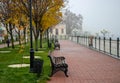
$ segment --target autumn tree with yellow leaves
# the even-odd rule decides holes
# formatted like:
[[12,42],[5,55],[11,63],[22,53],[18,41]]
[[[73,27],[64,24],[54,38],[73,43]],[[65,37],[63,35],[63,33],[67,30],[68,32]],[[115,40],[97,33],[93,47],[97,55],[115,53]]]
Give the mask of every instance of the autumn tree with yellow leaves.
[[14,27],[14,25],[12,25],[13,17],[13,12],[12,8],[13,10],[12,3],[10,0],[0,0],[0,13],[1,15],[0,20],[6,27],[7,32],[8,34],[6,35],[10,35],[12,44],[12,48],[14,48],[14,43],[12,31]]
[[[32,28],[35,40],[35,47],[37,51],[38,49],[38,38],[40,35],[40,47],[42,47],[42,36],[43,34],[47,29],[48,28],[58,23],[59,21],[60,23],[60,19],[62,15],[61,11],[60,13],[62,7],[64,6],[64,0],[32,0],[32,14],[33,26],[33,30]],[[29,4],[28,0],[20,0],[22,6],[19,6],[20,8],[23,12],[24,13],[29,16]]]
[[[47,37],[47,41],[48,47],[50,47],[49,38],[49,31],[48,30],[62,21],[62,12],[57,11],[59,12],[57,12],[53,9],[55,8],[51,9],[51,10],[46,12],[43,17],[42,21],[41,25],[42,23],[43,31],[46,32]],[[51,14],[51,12],[52,12],[52,13]]]
[[24,30],[24,37],[23,37],[25,40],[26,28],[28,27],[26,27],[28,24],[28,18],[29,17],[25,16],[25,14],[21,12],[21,9],[17,6],[16,5],[18,2],[18,0],[0,0],[0,13],[2,16],[0,18],[1,22],[5,25],[8,35],[10,35],[12,43],[12,48],[14,48],[14,42],[13,35],[13,31],[17,31],[16,32],[18,35],[19,42],[20,46],[21,44],[22,35],[20,34],[22,30],[23,32]]
[[[62,15],[61,8],[65,6],[64,5],[65,0],[32,0],[32,22],[33,28],[32,26],[32,31],[34,35],[35,41],[35,49],[38,50],[38,38],[40,35],[40,47],[42,47],[42,36],[47,29],[57,24],[61,21]],[[25,29],[26,23],[28,23],[29,20],[27,19],[30,17],[29,4],[30,3],[29,0],[0,0],[0,4],[4,5],[0,8],[0,14],[2,14],[2,19],[4,20],[3,23],[5,23],[9,25],[9,28],[12,30],[8,30],[8,32],[11,31],[13,30],[11,29],[16,27],[19,29],[17,30]],[[12,31],[10,34],[12,35]],[[22,21],[21,19],[22,16]]]

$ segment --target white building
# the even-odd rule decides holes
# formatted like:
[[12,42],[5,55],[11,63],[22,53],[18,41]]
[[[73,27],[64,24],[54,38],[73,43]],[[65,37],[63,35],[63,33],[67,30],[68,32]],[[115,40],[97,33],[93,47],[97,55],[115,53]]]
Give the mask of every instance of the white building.
[[53,29],[51,31],[52,35],[57,36],[65,36],[66,34],[66,25],[63,23],[59,23],[59,24],[51,28]]
[[[56,36],[66,36],[67,35],[78,36],[82,35],[82,27],[83,19],[82,15],[79,14],[78,16],[74,15],[72,18],[70,16],[67,18],[65,17],[67,17],[64,13],[63,16],[63,20],[62,18],[63,21],[57,25],[53,27],[52,28],[50,32],[51,32],[51,35]],[[68,18],[71,18],[71,19],[70,21]]]

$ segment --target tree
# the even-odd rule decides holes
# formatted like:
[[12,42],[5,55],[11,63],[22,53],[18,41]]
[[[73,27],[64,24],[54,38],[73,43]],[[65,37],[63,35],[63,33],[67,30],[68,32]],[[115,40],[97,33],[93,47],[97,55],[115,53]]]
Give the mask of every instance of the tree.
[[14,49],[14,42],[13,44],[14,40],[13,37],[13,33],[15,30],[19,37],[19,44],[21,44],[21,39],[22,37],[21,32],[24,32],[24,38],[25,40],[26,30],[27,27],[26,27],[28,23],[28,19],[26,15],[25,17],[25,14],[21,12],[21,8],[20,10],[19,6],[16,6],[19,4],[19,0],[1,0],[0,3],[1,4],[0,8],[0,12],[1,18],[0,18],[2,23],[6,26],[6,29],[9,35],[11,36],[12,46]]
[[[33,25],[32,30],[34,35],[35,41],[35,46],[37,51],[38,47],[38,38],[40,34],[40,40],[43,40],[42,39],[42,35],[45,31],[46,29],[47,31],[48,26],[51,26],[56,24],[60,21],[56,21],[56,17],[58,19],[60,15],[61,18],[61,13],[58,11],[61,11],[61,7],[65,6],[64,5],[64,1],[66,0],[32,0],[32,23]],[[19,35],[20,35],[19,33],[20,33],[22,27],[24,28],[22,29],[26,29],[23,25],[26,21],[24,22],[25,18],[22,22],[20,17],[25,16],[28,18],[30,17],[29,4],[30,3],[29,0],[2,0],[0,1],[1,7],[0,11],[1,10],[2,11],[0,14],[1,17],[1,13],[2,13],[3,17],[2,15],[2,21],[5,21],[2,23],[6,23],[7,25],[6,24],[7,30],[8,32],[11,36],[11,38],[13,41],[12,36],[12,30],[17,27],[18,29]],[[50,15],[46,17],[50,17],[47,19],[52,19],[52,23],[51,21],[47,21],[44,20],[46,15],[47,15],[47,11],[49,14]],[[42,41],[41,41],[40,46],[41,48],[42,46]],[[54,17],[52,14],[49,13],[54,13]],[[47,22],[51,22],[49,23],[47,23]],[[9,28],[11,29],[9,30],[8,28]],[[8,26],[9,24],[9,27],[7,27]],[[45,25],[45,21],[46,23]],[[14,14],[15,13],[17,14]]]
[[[75,27],[78,31],[80,33],[80,32],[82,29],[82,21],[83,19],[81,15],[79,14],[80,15],[76,15],[76,14],[71,12],[70,10],[66,10],[65,13],[65,18],[63,22],[65,22],[67,31],[66,32],[68,35],[72,34],[72,31]],[[78,36],[79,35],[80,35],[79,33]]]
[[66,32],[69,36],[71,34],[73,29],[75,28],[79,30],[80,32],[82,29],[82,22],[83,18],[80,14],[78,15],[75,14],[68,10],[66,10],[65,13],[65,17],[64,21],[66,25],[67,32],[66,30]]
[[[35,46],[37,51],[38,47],[38,38],[40,34],[40,40],[41,42],[40,47],[42,47],[42,35],[44,31],[44,30],[48,30],[43,28],[46,28],[44,27],[43,27],[42,22],[43,24],[42,20],[44,15],[47,11],[51,11],[53,7],[54,9],[54,11],[57,10],[56,12],[58,12],[58,9],[60,12],[60,10],[63,5],[64,0],[33,0],[32,5],[32,16],[33,20],[32,18],[33,22],[33,30],[32,28],[35,40]],[[16,5],[20,5],[19,6],[23,13],[27,15],[29,18],[29,4],[28,0],[19,0],[19,4]]]
[[98,37],[99,37],[99,33],[95,33],[95,36]]
[[15,30],[18,35],[19,39],[19,43],[21,46],[22,39],[23,41],[24,39],[26,44],[26,39],[24,38],[26,38],[26,34],[28,23],[28,17],[27,17],[23,14],[22,13],[18,13],[18,16],[17,13],[15,17],[18,19],[16,19],[17,21],[16,20],[14,24],[16,28],[15,29]]
[[106,34],[110,33],[106,30],[104,28],[103,30],[101,30],[102,35],[103,33],[103,37],[106,37]]
[[[56,12],[56,10],[54,9],[55,8],[51,9],[51,11],[46,12],[44,16],[43,15],[42,24],[41,22],[43,29],[43,31],[46,32],[47,36],[48,47],[50,47],[49,38],[49,30],[51,27],[56,25],[62,21],[62,12],[58,12],[60,11]],[[49,19],[48,20],[48,18],[49,18]]]
[[0,0],[0,10],[1,18],[0,19],[2,23],[6,26],[6,29],[11,38],[12,46],[13,49],[14,47],[14,41],[12,31],[14,27],[13,28],[12,21],[13,12],[12,9],[15,8],[11,5],[13,4],[11,0]]

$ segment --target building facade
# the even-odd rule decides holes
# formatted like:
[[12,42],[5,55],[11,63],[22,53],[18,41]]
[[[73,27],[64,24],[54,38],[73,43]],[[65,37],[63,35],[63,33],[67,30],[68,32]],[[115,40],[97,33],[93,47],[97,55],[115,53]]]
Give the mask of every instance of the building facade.
[[70,14],[64,14],[63,12],[63,18],[62,19],[63,21],[55,26],[51,28],[51,34],[54,36],[64,36],[68,35],[75,36],[81,36],[83,34],[82,27],[83,19],[82,15],[78,14],[80,15],[76,15],[72,13],[68,12],[66,12]]
[[59,23],[59,24],[51,28],[51,34],[55,36],[65,36],[66,34],[66,25],[63,23]]

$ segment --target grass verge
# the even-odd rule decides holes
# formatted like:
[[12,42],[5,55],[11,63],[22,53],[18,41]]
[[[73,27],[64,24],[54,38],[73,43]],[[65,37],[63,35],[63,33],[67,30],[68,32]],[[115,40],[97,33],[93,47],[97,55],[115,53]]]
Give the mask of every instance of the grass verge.
[[[48,57],[47,58],[49,49],[47,48],[45,47],[47,46],[43,47],[47,49],[43,49],[41,50],[44,52],[35,52],[35,54],[33,55],[41,57],[44,61],[42,72],[40,76],[41,77],[37,77],[37,74],[33,73],[31,73],[29,72],[30,68],[29,67],[17,68],[12,68],[8,67],[8,65],[17,64],[21,64],[23,63],[28,64],[30,63],[30,59],[28,58],[23,58],[23,56],[28,56],[30,55],[29,50],[30,52],[29,47],[29,45],[27,44],[28,45],[23,45],[25,46],[24,51],[25,52],[21,54],[20,52],[19,54],[19,46],[15,46],[15,49],[9,48],[0,48],[0,51],[3,51],[1,52],[0,53],[0,83],[46,83],[46,81],[50,79],[49,77],[51,69],[50,66],[50,61]],[[11,51],[9,52],[3,52],[4,51]]]

